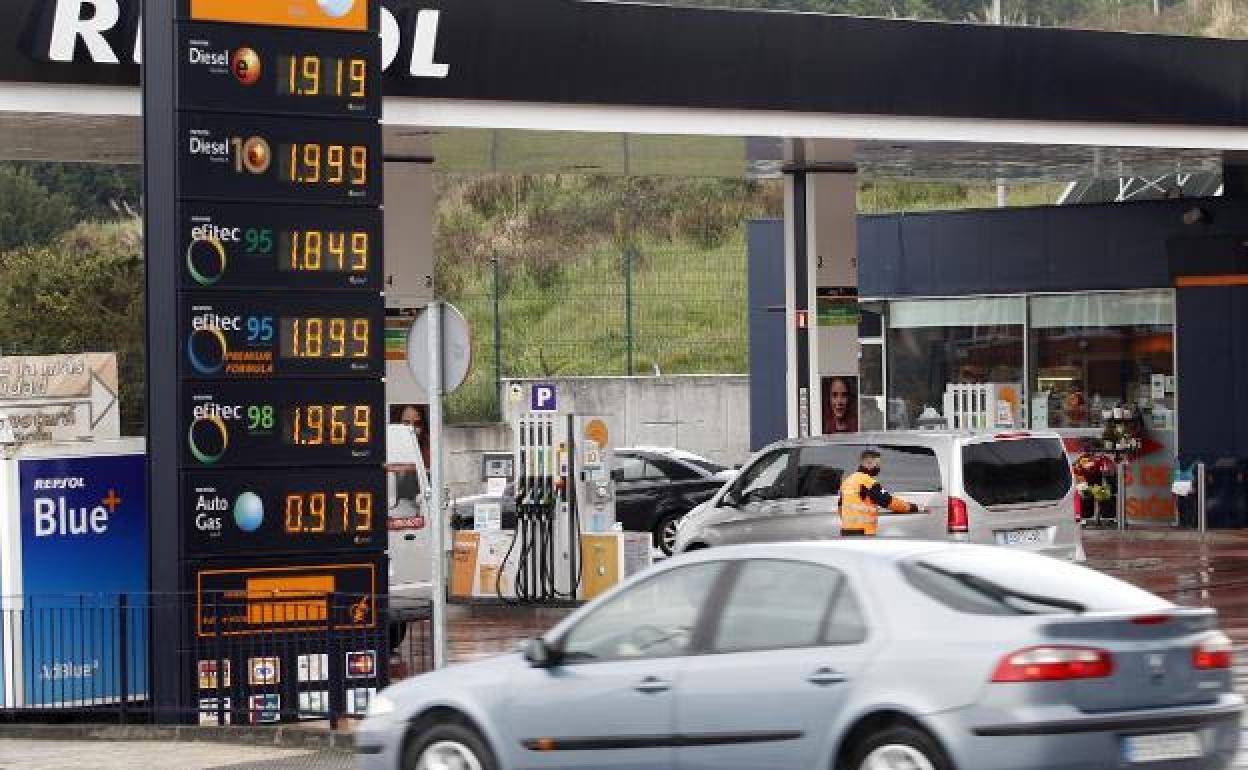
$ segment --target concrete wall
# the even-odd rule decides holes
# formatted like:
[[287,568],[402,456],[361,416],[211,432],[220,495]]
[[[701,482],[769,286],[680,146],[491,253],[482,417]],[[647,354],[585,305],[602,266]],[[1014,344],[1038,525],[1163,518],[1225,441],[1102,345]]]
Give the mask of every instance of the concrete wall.
[[[556,384],[559,412],[611,418],[613,446],[659,445],[681,448],[730,465],[744,462],[749,457],[749,377],[745,375],[691,375],[655,377],[588,377],[544,379],[540,382]],[[531,380],[504,381],[504,413],[508,423],[449,427],[446,432],[447,463],[446,478],[453,496],[476,494],[484,487],[479,480],[481,451],[511,451],[511,422],[528,411]],[[521,400],[511,399],[512,384],[520,385]]]
[[460,497],[484,492],[484,486],[480,480],[482,452],[511,451],[511,426],[503,423],[448,426],[444,430],[444,442],[446,447],[444,477],[453,497]]

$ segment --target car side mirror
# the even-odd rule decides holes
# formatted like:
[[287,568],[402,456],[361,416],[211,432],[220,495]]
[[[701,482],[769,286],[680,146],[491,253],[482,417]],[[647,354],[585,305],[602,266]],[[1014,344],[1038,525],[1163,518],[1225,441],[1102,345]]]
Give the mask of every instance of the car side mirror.
[[531,640],[527,643],[524,653],[525,660],[534,668],[549,668],[558,664],[558,653],[554,648],[546,643],[544,639],[539,637]]
[[610,478],[612,482],[617,483],[624,481],[624,473],[623,469],[614,469],[610,471]]

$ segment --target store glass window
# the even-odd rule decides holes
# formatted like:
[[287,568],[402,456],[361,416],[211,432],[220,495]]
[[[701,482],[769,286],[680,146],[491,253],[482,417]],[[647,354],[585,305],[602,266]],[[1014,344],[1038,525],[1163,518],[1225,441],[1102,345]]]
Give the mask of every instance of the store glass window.
[[991,298],[990,297],[897,301],[890,303],[887,334],[887,367],[888,385],[887,424],[890,429],[916,428],[918,418],[929,407],[937,413],[942,412],[944,393],[949,385],[990,383],[1023,385],[1024,377],[1024,332],[1025,300],[1021,297]]
[[860,340],[860,358],[859,429],[863,431],[884,430],[883,358],[882,340],[878,339]]
[[1164,292],[1096,293],[1031,297],[1030,303],[1031,411],[1033,428],[1101,428],[1112,409],[1128,405],[1150,415],[1152,427],[1165,430],[1173,426],[1174,392],[1174,295]]

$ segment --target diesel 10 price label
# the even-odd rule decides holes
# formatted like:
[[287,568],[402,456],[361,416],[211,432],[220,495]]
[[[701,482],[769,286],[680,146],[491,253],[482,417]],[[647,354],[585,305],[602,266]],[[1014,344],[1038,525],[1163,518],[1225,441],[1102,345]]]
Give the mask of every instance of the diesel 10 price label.
[[280,375],[337,376],[380,376],[384,373],[383,336],[384,312],[381,294],[366,293],[311,294],[301,297],[260,294],[220,294],[186,294],[181,298],[184,373],[191,378],[236,379],[265,379]]
[[380,39],[377,35],[332,33],[311,35],[297,30],[249,29],[226,25],[189,23],[181,26],[179,84],[184,106],[196,109],[380,118],[381,101],[379,77]]
[[183,113],[180,118],[180,176],[191,197],[298,203],[304,202],[381,204],[381,126],[375,122],[307,118],[296,120],[254,116],[231,116],[202,113]]
[[361,208],[329,208],[313,209],[289,206],[251,206],[232,204],[190,204],[183,205],[180,217],[182,240],[184,246],[182,284],[183,289],[225,288],[326,289],[352,288],[381,290],[383,234],[381,210]]
[[384,476],[371,468],[319,469],[314,475],[301,470],[269,470],[262,474],[242,476],[226,471],[186,471],[182,478],[183,510],[189,519],[184,528],[188,552],[200,557],[243,553],[292,553],[313,550],[353,550],[385,547],[387,496]]
[[183,468],[307,465],[379,465],[384,462],[385,402],[383,381],[371,381],[205,384],[185,389],[182,411],[184,446]]

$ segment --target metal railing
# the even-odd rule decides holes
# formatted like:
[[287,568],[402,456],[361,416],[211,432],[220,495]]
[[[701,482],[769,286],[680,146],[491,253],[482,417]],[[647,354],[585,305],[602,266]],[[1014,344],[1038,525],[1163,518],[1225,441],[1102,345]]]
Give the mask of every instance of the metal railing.
[[[388,683],[433,669],[433,646],[428,602],[389,607],[386,597],[376,597],[376,612],[367,620],[360,609],[367,597],[336,593],[271,596],[228,596],[175,597],[146,594],[108,595],[21,596],[0,598],[0,721],[76,721],[118,723],[170,722],[233,725],[327,720],[332,728],[342,719],[362,718],[373,695]],[[178,714],[157,710],[151,693],[150,630],[156,623],[185,623],[190,638],[182,657],[186,661],[185,706]]]

